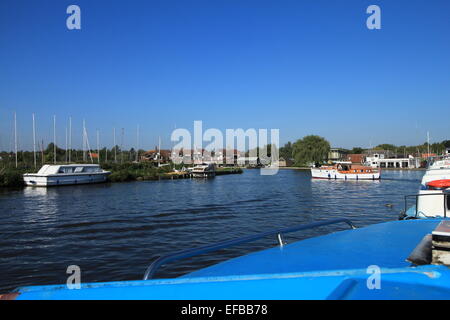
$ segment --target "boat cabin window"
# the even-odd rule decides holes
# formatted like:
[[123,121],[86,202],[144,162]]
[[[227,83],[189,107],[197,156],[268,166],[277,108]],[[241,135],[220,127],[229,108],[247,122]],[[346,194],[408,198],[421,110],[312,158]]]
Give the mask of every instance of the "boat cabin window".
[[76,167],[74,171],[76,173],[84,172],[83,171],[83,167]]
[[58,171],[58,173],[65,173],[65,174],[69,173],[73,173],[73,169],[75,168],[71,167],[60,167]]

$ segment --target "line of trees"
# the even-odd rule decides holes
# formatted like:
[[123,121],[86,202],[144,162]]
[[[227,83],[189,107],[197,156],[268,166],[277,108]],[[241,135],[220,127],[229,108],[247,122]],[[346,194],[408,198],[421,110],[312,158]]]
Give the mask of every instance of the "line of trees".
[[[293,160],[295,166],[306,166],[312,163],[321,164],[327,160],[330,149],[330,143],[325,138],[315,135],[309,135],[300,139],[293,143],[289,142],[279,149],[279,156],[285,159],[289,159]],[[419,156],[429,151],[432,153],[443,154],[447,148],[450,148],[450,140],[444,140],[444,141],[428,145],[428,142],[415,146],[396,146],[392,144],[380,144],[370,150],[386,150],[391,152],[396,155],[401,154],[406,156],[410,154]],[[348,154],[361,154],[368,150],[360,147],[355,147],[351,149],[341,149]]]

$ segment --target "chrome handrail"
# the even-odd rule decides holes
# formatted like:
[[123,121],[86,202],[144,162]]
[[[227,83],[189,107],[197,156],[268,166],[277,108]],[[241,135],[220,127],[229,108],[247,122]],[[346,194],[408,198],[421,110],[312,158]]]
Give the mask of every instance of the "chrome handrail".
[[188,258],[199,255],[237,245],[250,242],[272,235],[277,235],[279,245],[282,246],[285,244],[281,236],[282,234],[324,226],[339,223],[346,223],[353,229],[357,229],[349,219],[341,218],[328,220],[316,222],[308,224],[303,224],[290,227],[272,230],[253,235],[230,240],[195,248],[169,254],[158,258],[150,264],[145,273],[143,280],[147,280],[152,278],[161,265],[166,264],[166,263]]

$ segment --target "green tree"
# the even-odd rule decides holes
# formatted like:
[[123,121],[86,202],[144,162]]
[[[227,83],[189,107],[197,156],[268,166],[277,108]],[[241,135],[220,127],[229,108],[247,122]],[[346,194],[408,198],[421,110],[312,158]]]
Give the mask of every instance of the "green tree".
[[395,152],[397,148],[395,145],[389,144],[381,144],[377,146],[373,149],[378,150],[386,150]]
[[314,135],[309,135],[301,139],[296,141],[293,145],[293,156],[295,161],[295,165],[300,166],[308,165],[310,163],[323,163],[327,158],[328,154],[330,150],[330,145],[328,141],[322,137]]
[[360,147],[355,147],[351,149],[350,152],[352,154],[362,154],[364,151],[364,149]]
[[282,158],[287,159],[291,159],[293,155],[293,144],[290,142],[289,142],[284,145],[284,146],[280,148],[279,153],[279,157]]
[[444,146],[446,148],[450,148],[450,140],[445,140],[441,142]]

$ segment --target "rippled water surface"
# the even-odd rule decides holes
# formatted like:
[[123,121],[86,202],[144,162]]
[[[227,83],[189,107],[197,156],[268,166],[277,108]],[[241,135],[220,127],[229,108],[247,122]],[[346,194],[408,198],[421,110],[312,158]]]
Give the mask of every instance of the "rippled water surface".
[[[339,217],[349,218],[359,227],[396,219],[403,208],[403,196],[417,192],[423,171],[384,171],[382,181],[340,181],[312,180],[308,171],[282,170],[275,176],[260,176],[258,170],[246,170],[240,175],[219,176],[208,180],[174,180],[74,186],[51,188],[28,188],[18,191],[0,191],[0,292],[26,285],[66,283],[68,265],[78,265],[81,269],[82,282],[127,280],[141,279],[148,264],[158,256],[180,250],[280,227]],[[174,277],[235,256],[276,245],[276,239],[265,239],[254,243],[182,261],[162,268],[156,277]],[[286,237],[287,242],[346,228],[339,225],[316,229]]]

